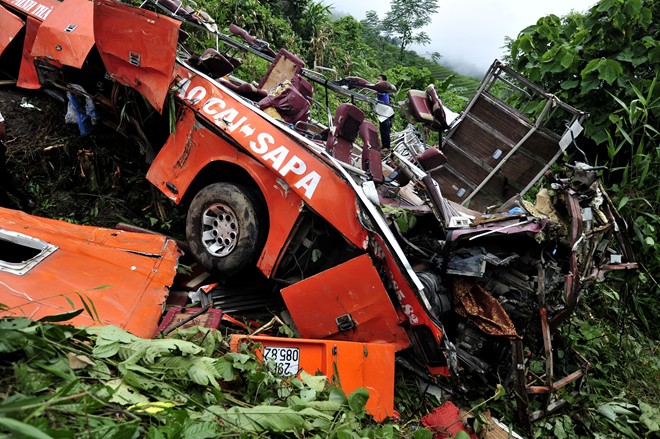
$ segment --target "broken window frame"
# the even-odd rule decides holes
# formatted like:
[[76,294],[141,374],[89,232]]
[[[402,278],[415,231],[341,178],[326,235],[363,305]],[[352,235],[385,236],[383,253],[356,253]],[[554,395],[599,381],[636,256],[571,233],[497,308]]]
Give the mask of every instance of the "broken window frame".
[[9,262],[4,260],[0,254],[0,271],[22,276],[26,274],[50,255],[54,253],[58,248],[57,246],[27,235],[2,229],[0,229],[0,239],[16,245],[21,246],[38,251],[36,255],[21,262]]

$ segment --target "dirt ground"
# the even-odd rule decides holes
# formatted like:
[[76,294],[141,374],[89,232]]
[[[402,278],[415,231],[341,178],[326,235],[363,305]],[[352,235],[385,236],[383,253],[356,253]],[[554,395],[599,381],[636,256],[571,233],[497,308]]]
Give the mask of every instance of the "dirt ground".
[[77,223],[113,227],[120,221],[182,238],[184,215],[145,179],[148,167],[138,147],[112,129],[100,124],[95,127],[92,136],[86,139],[81,138],[76,124],[65,124],[66,104],[40,91],[33,92],[0,86],[0,111],[4,117],[7,131],[7,155],[8,169],[15,174],[21,186],[35,202],[33,214]]

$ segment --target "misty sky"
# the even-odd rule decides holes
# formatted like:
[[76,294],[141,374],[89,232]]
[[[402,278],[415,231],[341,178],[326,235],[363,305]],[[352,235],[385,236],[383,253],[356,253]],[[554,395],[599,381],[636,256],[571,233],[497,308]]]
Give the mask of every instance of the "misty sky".
[[[519,31],[536,22],[540,17],[550,14],[561,16],[571,11],[585,12],[599,0],[439,0],[439,10],[433,17],[431,25],[425,29],[431,38],[431,44],[420,47],[413,47],[418,53],[423,54],[437,51],[443,56],[442,63],[461,73],[481,78],[494,59],[502,56],[505,35],[515,38]],[[350,14],[359,20],[365,19],[365,11],[375,10],[382,20],[391,3],[387,0],[324,0],[325,5],[333,5],[333,12]]]

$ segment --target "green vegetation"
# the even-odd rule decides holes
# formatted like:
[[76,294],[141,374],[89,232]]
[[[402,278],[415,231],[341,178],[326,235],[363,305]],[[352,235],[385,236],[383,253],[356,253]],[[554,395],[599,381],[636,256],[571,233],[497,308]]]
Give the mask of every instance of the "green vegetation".
[[592,162],[609,168],[605,176],[616,204],[632,230],[637,254],[643,268],[638,294],[626,298],[641,323],[653,334],[659,334],[660,326],[654,317],[658,315],[658,283],[657,274],[660,270],[660,244],[656,238],[660,225],[660,185],[657,180],[660,169],[660,136],[658,121],[660,114],[660,88],[656,79],[660,73],[660,27],[654,18],[660,15],[660,3],[656,0],[602,0],[584,15],[572,14],[561,18],[553,15],[541,18],[537,23],[523,30],[515,40],[509,42],[511,53],[508,60],[514,68],[549,90],[557,91],[559,98],[591,114],[585,125],[585,137],[581,146]]
[[[534,437],[657,437],[660,431],[660,413],[657,402],[660,389],[658,274],[660,270],[660,245],[657,236],[660,225],[660,84],[656,81],[660,70],[660,10],[658,0],[602,0],[587,13],[542,17],[509,42],[509,65],[572,105],[590,113],[580,146],[593,164],[608,166],[605,176],[614,201],[631,229],[634,248],[642,267],[640,279],[617,277],[583,297],[576,315],[562,330],[572,346],[591,362],[589,377],[578,395],[560,394],[572,403],[565,409],[534,424]],[[271,375],[248,353],[228,353],[226,342],[214,332],[198,337],[200,329],[182,331],[176,340],[139,341],[117,329],[103,329],[93,333],[66,326],[17,319],[0,321],[0,435],[8,437],[270,437],[431,437],[425,429],[412,430],[407,423],[374,424],[364,416],[362,391],[348,397],[314,377],[287,379]],[[222,27],[234,22],[277,48],[284,47],[302,55],[309,67],[321,65],[335,69],[339,76],[353,75],[371,79],[383,72],[400,90],[394,98],[401,101],[407,88],[424,88],[432,81],[451,110],[460,111],[475,92],[479,80],[458,75],[433,61],[406,50],[399,36],[390,34],[374,12],[361,22],[349,17],[332,18],[325,3],[308,0],[228,0],[221,2],[197,0],[199,7],[208,11]],[[72,184],[64,178],[74,174],[73,156],[46,156],[30,163],[46,168],[50,181],[32,181],[29,190],[36,195]],[[82,193],[87,216],[69,217],[73,200],[56,200],[65,220],[98,222],[98,217],[112,201],[113,192],[120,201],[125,194],[113,186],[106,197]],[[420,402],[418,386],[397,384],[397,409],[431,408],[438,403],[431,397]],[[515,407],[510,399],[492,398],[487,402],[467,400],[466,405],[490,410],[515,427]],[[169,222],[158,213],[159,199],[138,200],[145,213],[137,224],[167,230]],[[121,160],[125,187],[148,186],[132,161]],[[115,160],[104,163],[98,159],[98,169],[121,169]],[[128,157],[135,151],[117,150]],[[395,130],[404,124],[397,116]]]
[[251,351],[231,352],[219,332],[197,327],[177,331],[173,338],[149,340],[140,339],[115,327],[101,327],[87,330],[48,323],[49,318],[39,322],[19,318],[0,321],[0,387],[4,393],[0,408],[0,437],[45,439],[50,438],[186,438],[249,437],[369,438],[400,437],[429,438],[431,434],[423,429],[404,435],[401,427],[395,423],[374,424],[368,421],[365,409],[368,393],[366,389],[357,389],[348,395],[328,383],[325,377],[302,373],[300,378],[286,378],[275,375]]
[[415,33],[416,30],[430,23],[433,14],[437,13],[438,7],[437,0],[392,0],[390,10],[385,17],[382,24],[385,32],[396,37],[399,41],[400,52],[399,59],[403,59],[404,49],[413,43],[425,45],[430,42],[430,38],[426,33],[422,31]]

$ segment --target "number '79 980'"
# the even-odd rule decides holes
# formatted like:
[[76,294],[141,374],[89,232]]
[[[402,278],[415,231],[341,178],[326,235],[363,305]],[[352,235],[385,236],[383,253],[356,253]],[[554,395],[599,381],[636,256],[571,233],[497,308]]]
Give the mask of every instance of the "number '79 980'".
[[263,350],[263,358],[264,362],[272,364],[275,372],[281,375],[296,375],[299,369],[299,358],[300,354],[298,348],[290,348],[270,347],[266,346]]

